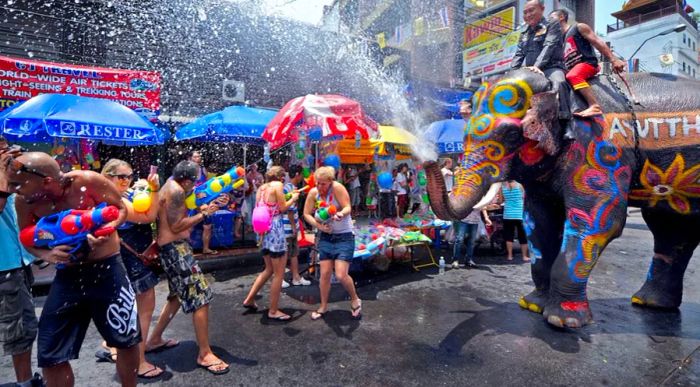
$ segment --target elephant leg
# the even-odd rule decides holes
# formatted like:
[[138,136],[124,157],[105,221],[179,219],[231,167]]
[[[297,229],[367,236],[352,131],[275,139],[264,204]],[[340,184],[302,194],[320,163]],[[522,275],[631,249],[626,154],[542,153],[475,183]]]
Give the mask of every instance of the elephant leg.
[[640,290],[633,295],[631,300],[634,305],[657,308],[676,308],[681,305],[682,299],[684,273],[691,257],[700,240],[697,230],[700,226],[700,219],[668,213],[646,208],[642,210],[642,214],[654,237],[654,253],[648,273],[646,281]]
[[525,202],[525,212],[523,224],[527,235],[531,261],[531,271],[535,288],[528,294],[520,298],[519,305],[523,308],[536,313],[542,313],[549,293],[551,268],[558,254],[562,241],[562,235],[565,213],[563,205],[561,201],[546,193],[535,190],[529,190]]
[[592,314],[588,303],[586,289],[590,273],[604,249],[609,243],[620,235],[626,220],[626,203],[622,202],[609,201],[590,206],[588,210],[578,208],[567,208],[567,218],[564,225],[563,243],[560,252],[552,266],[549,295],[543,314],[547,321],[554,326],[576,328],[589,324],[592,320]]

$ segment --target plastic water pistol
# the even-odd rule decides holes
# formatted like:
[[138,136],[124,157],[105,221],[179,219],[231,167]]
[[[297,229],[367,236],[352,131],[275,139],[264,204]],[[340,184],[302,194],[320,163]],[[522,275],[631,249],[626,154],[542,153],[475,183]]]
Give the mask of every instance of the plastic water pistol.
[[[93,209],[89,210],[67,210],[43,217],[34,225],[26,227],[20,233],[20,241],[25,247],[46,248],[50,249],[62,245],[66,245],[74,247],[69,253],[75,253],[86,239],[87,235],[91,233],[96,237],[106,236],[111,234],[115,231],[114,227],[103,227],[103,225],[119,218],[119,209],[115,206],[107,206],[106,203],[102,203]],[[71,260],[75,261],[79,259],[72,255]]]
[[310,189],[315,187],[315,179],[313,174],[312,174],[307,178],[305,179],[306,185],[303,187],[299,189],[295,190],[291,192],[285,193],[285,200],[287,201],[291,199],[292,197],[293,192],[308,192]]
[[241,187],[244,183],[245,170],[241,167],[235,166],[223,174],[212,178],[208,180],[203,184],[199,186],[186,198],[185,203],[189,210],[194,210],[198,208],[202,205],[208,204],[222,194]]

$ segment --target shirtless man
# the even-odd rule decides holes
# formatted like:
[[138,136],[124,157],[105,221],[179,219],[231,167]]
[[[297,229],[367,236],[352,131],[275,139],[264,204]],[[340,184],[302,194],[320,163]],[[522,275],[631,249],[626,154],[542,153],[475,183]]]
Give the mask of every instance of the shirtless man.
[[[38,364],[42,369],[48,386],[74,386],[74,376],[69,361],[78,358],[80,348],[91,319],[108,345],[117,348],[117,371],[123,386],[135,386],[139,361],[138,346],[141,340],[134,294],[119,253],[120,247],[118,234],[114,231],[111,235],[97,238],[89,234],[85,243],[72,257],[71,246],[58,246],[51,249],[27,248],[33,255],[48,262],[60,263],[40,317],[38,339]],[[45,153],[31,152],[22,155],[11,161],[10,189],[17,194],[16,207],[20,229],[34,224],[42,217],[69,209],[89,210],[104,202],[118,208],[120,212],[120,218],[104,226],[117,227],[125,220],[127,213],[116,187],[104,177],[92,171],[73,171],[63,174],[55,160]]]
[[188,241],[192,228],[218,209],[216,204],[205,206],[195,216],[187,216],[186,197],[192,193],[200,172],[197,164],[191,161],[182,161],[175,166],[172,176],[160,190],[160,207],[158,215],[158,243],[161,248],[161,262],[169,283],[171,296],[164,307],[148,344],[162,341],[162,333],[181,305],[183,313],[192,313],[195,332],[199,350],[197,364],[213,374],[219,375],[229,372],[229,365],[215,355],[210,348],[208,334],[208,319],[209,303],[212,297],[212,291],[193,256],[192,249]]

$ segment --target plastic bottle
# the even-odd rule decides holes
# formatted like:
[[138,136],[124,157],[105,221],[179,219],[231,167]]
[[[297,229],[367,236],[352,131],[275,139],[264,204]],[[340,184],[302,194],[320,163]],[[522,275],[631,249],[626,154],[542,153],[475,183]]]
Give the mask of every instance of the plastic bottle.
[[439,274],[444,274],[445,270],[445,261],[444,256],[441,256],[439,260]]

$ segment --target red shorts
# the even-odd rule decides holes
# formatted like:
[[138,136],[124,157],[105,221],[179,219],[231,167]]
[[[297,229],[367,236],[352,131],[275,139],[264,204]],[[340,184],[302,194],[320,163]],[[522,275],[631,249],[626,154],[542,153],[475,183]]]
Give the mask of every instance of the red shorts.
[[566,73],[566,78],[575,91],[584,88],[591,86],[586,81],[598,73],[599,69],[597,66],[592,66],[591,64],[583,62],[576,65],[570,70]]

